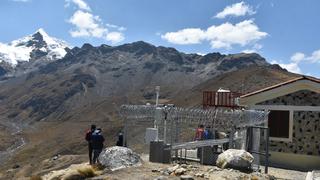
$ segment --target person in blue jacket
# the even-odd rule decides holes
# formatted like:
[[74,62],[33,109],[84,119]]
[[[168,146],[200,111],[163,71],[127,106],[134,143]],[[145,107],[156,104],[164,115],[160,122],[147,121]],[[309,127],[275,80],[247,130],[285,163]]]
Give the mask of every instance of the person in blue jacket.
[[93,164],[99,163],[98,162],[98,158],[103,149],[105,139],[104,138],[102,134],[101,135],[102,131],[101,128],[96,129],[92,134],[91,137],[91,141],[93,152]]
[[210,125],[209,127],[208,125],[204,131],[204,139],[206,140],[210,139],[214,139],[213,133],[212,133]]

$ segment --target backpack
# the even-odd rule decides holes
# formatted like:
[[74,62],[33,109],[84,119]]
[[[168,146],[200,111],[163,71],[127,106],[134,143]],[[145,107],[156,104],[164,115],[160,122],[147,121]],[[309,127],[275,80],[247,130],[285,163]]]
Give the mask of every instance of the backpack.
[[89,142],[91,140],[91,136],[92,134],[91,130],[89,130],[86,132],[85,139],[85,140]]

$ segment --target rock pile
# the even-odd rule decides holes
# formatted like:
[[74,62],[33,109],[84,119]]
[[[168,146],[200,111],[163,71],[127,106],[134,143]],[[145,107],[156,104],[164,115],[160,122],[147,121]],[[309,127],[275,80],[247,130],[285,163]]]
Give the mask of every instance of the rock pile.
[[231,168],[241,170],[249,170],[251,169],[254,158],[252,155],[244,150],[230,149],[227,150],[218,156],[218,158],[216,162],[217,166],[224,169],[227,168]]
[[103,151],[102,151],[98,159],[102,166],[112,171],[128,167],[133,166],[140,166],[142,161],[139,155],[135,153],[130,149],[125,147],[115,146],[104,149]]
[[233,169],[222,169],[218,167],[214,166],[207,166],[187,164],[185,164],[177,165],[179,164],[164,168],[158,168],[152,169],[153,174],[154,173],[160,173],[158,177],[153,180],[175,179],[185,180],[202,179],[240,179],[263,180],[271,180],[275,179],[274,177],[267,174],[265,174],[257,172],[249,172],[247,171],[245,172]]

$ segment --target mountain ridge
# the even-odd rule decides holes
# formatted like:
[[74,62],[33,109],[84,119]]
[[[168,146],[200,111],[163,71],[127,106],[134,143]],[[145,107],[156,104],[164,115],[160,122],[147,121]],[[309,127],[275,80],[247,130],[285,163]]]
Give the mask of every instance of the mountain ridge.
[[6,44],[0,42],[0,66],[3,70],[2,76],[3,75],[11,76],[33,71],[38,64],[43,64],[49,61],[53,61],[64,57],[69,47],[65,41],[49,36],[49,35],[41,28],[32,34],[10,42]]
[[[206,55],[188,54],[180,52],[173,48],[153,45],[141,41],[117,46],[110,46],[106,45],[94,46],[87,44],[69,49],[63,58],[52,61],[32,61],[28,63],[21,63],[17,65],[20,74],[0,80],[0,126],[5,132],[0,132],[0,139],[3,144],[0,148],[5,149],[7,145],[24,142],[23,146],[11,159],[0,165],[0,171],[13,166],[18,162],[21,167],[26,167],[32,161],[34,165],[26,172],[29,176],[37,167],[40,161],[50,158],[58,154],[84,154],[87,150],[87,145],[83,138],[84,131],[91,124],[96,124],[103,129],[107,138],[107,145],[113,145],[118,132],[123,126],[123,120],[119,114],[119,109],[122,104],[139,104],[154,103],[155,93],[154,86],[161,86],[160,103],[172,103],[182,107],[188,107],[201,106],[202,90],[214,90],[221,87],[237,91],[241,90],[241,82],[246,81],[247,91],[274,84],[298,76],[283,69],[279,66],[270,64],[258,54],[246,54],[242,53],[229,55],[217,53],[210,53]],[[13,137],[5,135],[15,133],[10,131],[15,126],[20,132]],[[11,175],[15,178],[16,170]],[[38,152],[36,156],[30,152]],[[0,73],[4,71],[0,67]]]

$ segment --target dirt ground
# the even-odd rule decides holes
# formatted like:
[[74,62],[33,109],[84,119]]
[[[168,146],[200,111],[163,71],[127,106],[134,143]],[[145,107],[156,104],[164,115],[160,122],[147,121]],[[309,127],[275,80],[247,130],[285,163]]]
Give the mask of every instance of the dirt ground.
[[[300,180],[304,180],[307,173],[298,171],[288,170],[276,168],[269,168],[269,174],[267,175],[263,173],[254,172],[250,173],[246,173],[231,169],[221,169],[214,166],[205,166],[195,162],[187,162],[187,164],[181,164],[180,167],[184,167],[187,171],[183,174],[187,175],[191,175],[195,179],[212,179],[216,180],[223,179],[237,179],[241,180],[250,179],[277,179]],[[110,180],[125,179],[135,180],[164,179],[180,179],[180,176],[166,174],[161,170],[165,170],[176,165],[177,164],[168,164],[152,163],[148,161],[148,155],[144,154],[141,157],[143,161],[142,166],[128,168],[115,171],[105,171],[102,175],[89,179],[106,179]],[[68,168],[70,165],[81,164],[87,164],[87,155],[63,155],[65,156],[60,156],[56,159],[52,158],[40,162],[38,166],[37,173],[32,174],[42,176],[51,172],[55,170],[60,170]],[[24,176],[31,167],[27,166],[9,169],[5,174],[0,174],[0,179],[30,179],[30,177]]]
[[[298,171],[275,168],[269,167],[269,174],[259,173],[254,172],[252,173],[244,173],[236,170],[230,169],[226,169],[222,170],[214,166],[209,166],[201,165],[198,163],[190,162],[186,165],[181,165],[182,167],[186,167],[187,171],[185,174],[193,176],[196,179],[211,179],[215,180],[224,179],[271,179],[301,180],[305,180],[307,173]],[[101,178],[110,179],[128,179],[129,176],[131,180],[132,179],[180,179],[180,176],[164,175],[159,172],[159,170],[174,166],[174,164],[166,164],[152,163],[148,161],[148,155],[143,155],[141,156],[144,161],[143,165],[139,167],[134,167],[121,170],[113,172],[110,172],[106,175],[102,175]],[[195,175],[204,175],[204,177],[198,177]]]

